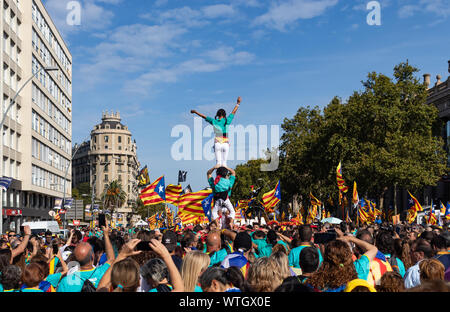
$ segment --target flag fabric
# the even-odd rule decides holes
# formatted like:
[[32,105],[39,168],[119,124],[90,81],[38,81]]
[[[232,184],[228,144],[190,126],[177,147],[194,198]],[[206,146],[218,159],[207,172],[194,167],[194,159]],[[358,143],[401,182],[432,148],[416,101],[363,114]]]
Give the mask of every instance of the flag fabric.
[[201,191],[188,193],[180,196],[176,203],[178,205],[179,213],[180,218],[183,220],[182,215],[194,215],[203,218],[205,215],[202,204],[203,200],[210,196],[212,194],[212,190],[203,190]]
[[141,191],[140,195],[139,196],[145,206],[155,205],[160,203],[164,203],[165,201],[165,189],[164,176],[162,176],[156,180],[150,185]]
[[346,217],[346,221],[347,223],[351,223],[352,221],[349,215],[349,212],[347,208]]
[[150,180],[147,166],[145,166],[139,173],[137,177],[138,182],[138,186],[140,187],[144,187],[150,184]]
[[408,191],[409,197],[410,195],[409,201],[408,201],[410,205],[410,209],[414,209],[418,212],[423,211],[423,209],[422,207],[416,198]]
[[322,204],[322,202],[315,197],[314,196],[311,191],[310,193],[310,198],[311,206],[321,206]]
[[167,227],[172,227],[173,225],[173,213],[167,205],[165,207],[166,219],[167,223]]
[[175,185],[169,184],[165,189],[165,195],[166,203],[175,204],[177,201],[182,192],[182,186],[180,185]]
[[186,182],[187,171],[183,171],[179,170],[178,179],[178,183],[185,182]]
[[358,206],[357,213],[358,219],[361,223],[365,223],[368,222],[369,216],[366,210],[367,203],[366,202],[364,198],[361,198],[359,208]]
[[298,212],[296,217],[290,220],[295,224],[293,225],[302,225],[304,224],[303,219],[303,218],[300,212]]
[[442,219],[444,217],[446,212],[446,208],[442,202],[440,202],[440,216],[442,216]]
[[209,196],[202,201],[202,206],[204,214],[208,219],[209,222],[212,222],[212,210],[214,199],[214,195],[212,192]]
[[263,204],[264,207],[267,212],[273,212],[275,206],[280,202],[281,198],[281,194],[280,181],[279,181],[276,186],[273,190],[267,193],[263,194],[262,200]]
[[431,207],[429,212],[427,220],[427,224],[432,225],[436,225],[437,223],[437,218],[435,214],[434,215],[433,207]]
[[447,220],[450,220],[450,202],[447,202],[446,209],[444,216]]
[[355,180],[353,188],[353,194],[352,201],[355,207],[359,202],[359,196],[357,190],[357,185]]
[[63,226],[60,214],[58,213],[60,212],[56,212],[54,216],[54,219],[57,221],[59,226],[61,227]]
[[1,179],[0,177],[0,188],[4,191],[6,192],[9,188],[13,180],[13,178],[6,177],[2,177]]
[[317,215],[318,211],[318,207],[316,204],[309,209],[309,212],[306,221],[307,224],[312,224],[314,221]]
[[247,199],[249,200],[238,200],[237,205],[236,203],[236,208],[239,209],[241,209],[246,210],[249,206],[249,204],[251,200]]
[[182,195],[190,193],[192,193],[192,189],[190,185],[189,185],[182,191]]
[[343,178],[341,164],[341,162],[340,161],[336,170],[336,175],[338,187],[341,192],[346,193],[348,190],[348,188],[349,187],[345,186],[345,181]]
[[148,218],[147,221],[151,230],[154,230],[156,227],[157,222],[156,219],[156,214],[154,214],[154,215]]

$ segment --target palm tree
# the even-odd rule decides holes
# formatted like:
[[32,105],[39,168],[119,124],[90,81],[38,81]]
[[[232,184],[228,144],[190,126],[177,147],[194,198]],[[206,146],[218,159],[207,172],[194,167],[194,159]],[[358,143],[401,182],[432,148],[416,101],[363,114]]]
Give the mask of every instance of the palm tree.
[[125,202],[127,197],[127,193],[123,190],[122,185],[118,180],[114,180],[107,185],[107,187],[102,195],[103,201],[103,206],[105,210],[108,209],[111,211],[111,216],[114,212],[115,208],[118,208],[122,206]]

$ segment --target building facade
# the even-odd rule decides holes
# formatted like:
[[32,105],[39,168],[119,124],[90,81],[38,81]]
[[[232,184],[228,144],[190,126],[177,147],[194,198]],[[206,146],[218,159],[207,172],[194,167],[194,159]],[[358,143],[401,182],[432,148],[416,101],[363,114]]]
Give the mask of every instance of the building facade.
[[103,195],[112,181],[118,180],[121,184],[123,189],[127,194],[127,199],[121,207],[115,207],[115,213],[112,219],[118,224],[126,225],[133,212],[134,207],[138,197],[137,183],[136,179],[140,165],[137,155],[137,148],[136,141],[132,139],[132,135],[127,126],[121,123],[121,118],[119,113],[109,112],[104,112],[102,116],[102,122],[94,126],[91,132],[91,137],[90,142],[84,142],[74,156],[72,164],[73,178],[73,188],[89,179],[90,184],[93,196],[101,206],[103,202]]
[[[34,74],[39,73],[22,90],[6,117],[0,138],[2,152],[1,175],[13,178],[13,182],[7,192],[2,191],[3,223],[4,232],[26,221],[41,220],[50,220],[49,211],[54,208],[55,199],[64,197],[64,185],[66,197],[71,195],[70,170],[72,131],[72,56],[51,18],[40,0],[3,0],[0,23],[2,37],[0,58],[2,66],[0,89],[2,96],[1,116],[3,117],[10,103],[18,91]],[[57,69],[52,71],[38,70],[50,67]]]

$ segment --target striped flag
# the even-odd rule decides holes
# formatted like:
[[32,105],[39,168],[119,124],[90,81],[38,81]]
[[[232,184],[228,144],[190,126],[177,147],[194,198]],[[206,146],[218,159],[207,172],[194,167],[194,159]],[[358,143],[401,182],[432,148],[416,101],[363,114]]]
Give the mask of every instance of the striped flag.
[[361,198],[360,203],[360,205],[357,210],[357,214],[360,222],[363,223],[368,222],[369,218],[369,216],[367,212],[366,213],[366,208],[367,204],[364,198]]
[[60,212],[56,212],[54,216],[54,219],[57,221],[59,226],[61,227],[63,226],[60,214],[58,213]]
[[444,216],[447,220],[450,220],[450,203],[448,202],[447,201],[446,210]]
[[152,216],[147,219],[147,221],[151,230],[154,230],[156,227],[156,222],[157,224],[156,218],[156,214]]
[[166,205],[165,209],[167,225],[168,227],[172,227],[173,225],[173,213],[170,208]]
[[142,191],[139,196],[145,206],[155,205],[160,203],[164,203],[165,201],[165,191],[164,176],[162,176],[159,178],[150,185],[144,189]]
[[437,223],[437,218],[435,214],[434,215],[433,207],[431,206],[427,221],[427,224],[434,225],[438,224]]
[[275,188],[271,191],[267,193],[263,194],[262,200],[265,210],[269,212],[273,212],[273,208],[280,202],[281,198],[281,193],[280,182],[279,180]]
[[410,195],[409,202],[410,209],[414,209],[416,212],[420,212],[424,210],[416,198],[408,191],[409,197]]
[[7,191],[9,188],[11,184],[13,179],[8,177],[3,177],[1,178],[0,179],[0,185],[1,189],[4,189],[2,190]]
[[176,203],[177,203],[178,207],[178,212],[181,219],[181,215],[193,215],[197,216],[204,217],[205,215],[202,204],[202,201],[212,194],[212,190],[203,190],[201,191],[188,193],[180,196]]
[[166,203],[174,204],[175,205],[177,201],[183,190],[181,185],[175,185],[169,184],[165,189]]
[[307,224],[312,224],[314,221],[317,215],[318,211],[318,207],[316,204],[309,209],[309,212],[306,221]]
[[310,201],[312,206],[321,206],[322,204],[322,202],[315,197],[314,196],[311,191],[310,193]]
[[357,186],[356,181],[354,181],[353,194],[352,201],[355,207],[359,202],[359,196],[357,190]]
[[348,189],[347,185],[346,187],[345,185],[345,181],[343,178],[341,164],[341,162],[340,162],[336,170],[336,175],[338,187],[341,192],[346,193],[347,193]]

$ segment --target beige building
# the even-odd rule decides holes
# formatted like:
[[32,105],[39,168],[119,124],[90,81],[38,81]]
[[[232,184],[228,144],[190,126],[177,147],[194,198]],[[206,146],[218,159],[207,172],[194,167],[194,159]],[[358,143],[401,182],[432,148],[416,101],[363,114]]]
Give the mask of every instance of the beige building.
[[[55,198],[63,198],[64,186],[66,184],[66,197],[71,196],[70,170],[72,127],[72,58],[70,52],[48,13],[40,0],[2,0],[0,25],[2,37],[0,58],[2,66],[0,89],[2,96],[2,117],[14,96],[21,86],[36,73],[36,77],[23,89],[6,118],[1,137],[2,154],[1,174],[14,179],[8,192],[3,192],[2,205],[7,216],[3,221],[6,226],[3,230],[8,230],[11,222],[17,225],[24,221],[50,218],[48,211],[54,208]],[[58,68],[56,71],[38,71],[48,67]]]
[[73,174],[73,188],[89,179],[93,194],[100,204],[103,202],[103,195],[110,182],[117,180],[122,184],[122,188],[127,194],[127,198],[125,202],[122,206],[115,209],[116,212],[113,218],[117,223],[125,225],[127,217],[131,217],[138,195],[138,191],[136,187],[136,179],[139,170],[140,164],[137,157],[137,149],[136,142],[132,139],[132,135],[127,126],[122,124],[120,114],[104,112],[102,118],[102,122],[94,127],[91,133],[91,138],[90,143],[84,142],[79,149],[73,160],[72,166]]

